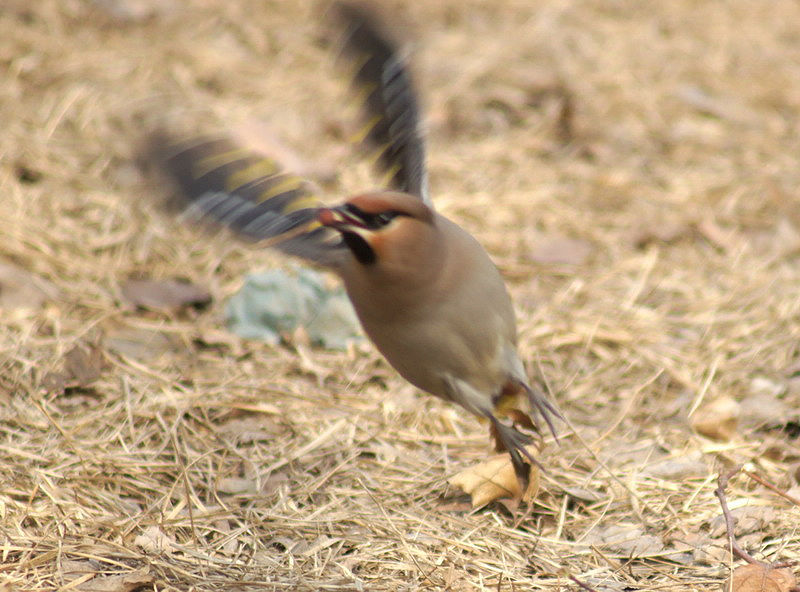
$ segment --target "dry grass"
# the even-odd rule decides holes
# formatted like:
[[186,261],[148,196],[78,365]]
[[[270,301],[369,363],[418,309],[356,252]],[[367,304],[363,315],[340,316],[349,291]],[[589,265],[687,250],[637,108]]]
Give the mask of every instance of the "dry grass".
[[[53,282],[61,295],[41,309],[4,311],[0,335],[0,576],[22,590],[82,589],[103,576],[143,569],[158,590],[576,590],[566,577],[573,574],[600,590],[718,590],[727,570],[726,550],[715,524],[714,478],[721,465],[743,461],[782,490],[796,486],[797,437],[800,258],[800,5],[791,0],[711,2],[495,1],[396,2],[417,41],[416,70],[429,115],[432,188],[439,207],[478,235],[509,278],[521,321],[521,349],[533,375],[542,372],[576,430],[542,453],[548,471],[538,505],[514,516],[498,505],[471,513],[466,499],[445,484],[448,476],[487,454],[485,428],[443,403],[415,394],[368,347],[341,354],[244,342],[223,330],[222,303],[248,271],[288,262],[180,228],[153,208],[153,191],[132,165],[142,129],[165,117],[202,130],[261,121],[321,170],[341,171],[329,188],[335,194],[370,186],[369,172],[341,137],[350,115],[321,25],[321,3],[255,0],[177,2],[151,19],[120,24],[89,2],[77,0],[6,0],[0,8],[0,111],[3,123],[0,138],[0,256]],[[799,557],[800,510],[742,475],[729,488],[730,505],[773,508],[742,540],[755,555],[773,561]],[[688,409],[726,394],[745,404],[767,386],[788,410],[767,426],[744,421],[731,442],[704,440],[689,428]],[[209,285],[216,299],[210,310],[171,315],[132,310],[121,300],[120,283],[132,275],[185,278]],[[105,362],[98,380],[86,388],[48,391],[45,378],[75,345],[99,341]],[[556,234],[591,244],[590,257],[577,265],[537,264],[530,254]],[[112,349],[122,330],[159,337],[158,349],[130,358]],[[606,539],[620,527],[647,544],[636,552]]]

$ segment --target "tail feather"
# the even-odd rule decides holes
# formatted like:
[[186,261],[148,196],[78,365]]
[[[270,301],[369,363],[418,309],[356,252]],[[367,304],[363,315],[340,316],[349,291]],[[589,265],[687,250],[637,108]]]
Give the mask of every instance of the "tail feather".
[[527,394],[531,409],[537,411],[539,415],[543,418],[555,440],[558,441],[558,437],[556,429],[553,422],[553,418],[563,419],[562,415],[556,408],[545,396],[542,392],[535,390],[528,384],[522,382],[522,385]]

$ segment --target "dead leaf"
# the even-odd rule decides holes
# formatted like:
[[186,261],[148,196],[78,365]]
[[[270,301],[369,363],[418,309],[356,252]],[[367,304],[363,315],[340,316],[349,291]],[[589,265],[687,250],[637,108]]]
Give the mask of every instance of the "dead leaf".
[[173,344],[165,334],[156,331],[134,328],[121,328],[108,332],[106,340],[108,349],[118,354],[140,361],[145,361],[174,350]]
[[65,583],[69,583],[63,589],[67,588],[81,592],[132,592],[153,583],[154,577],[148,573],[146,569],[125,573],[106,575],[102,564],[94,560],[71,560],[65,559],[60,562],[60,573]]
[[722,396],[698,408],[692,416],[690,420],[692,428],[700,434],[711,439],[725,441],[732,439],[737,430],[740,413],[740,405],[734,400],[727,396]]
[[730,558],[730,550],[728,546],[728,541],[724,538],[718,539],[708,539],[707,544],[695,548],[693,555],[694,559],[699,563],[708,565],[715,566],[728,562]]
[[268,497],[278,492],[282,488],[288,488],[290,481],[289,475],[282,471],[271,473],[264,483],[263,482],[260,494],[264,497]]
[[[751,533],[761,533],[769,531],[771,527],[779,518],[780,514],[776,509],[765,506],[742,506],[731,511],[731,515],[735,519],[734,532],[735,536],[739,537]],[[711,520],[709,524],[709,535],[713,538],[720,537],[725,534],[727,530],[724,516],[720,515]]]
[[63,359],[63,369],[47,373],[42,380],[42,386],[47,392],[62,393],[67,389],[80,389],[87,388],[99,378],[106,365],[106,361],[103,348],[99,342],[80,342],[67,352]]
[[796,579],[789,568],[773,568],[767,565],[757,564],[747,564],[736,568],[721,589],[725,592],[790,592],[796,584]]
[[282,429],[276,423],[262,417],[254,416],[247,416],[230,419],[219,426],[219,433],[231,439],[233,443],[240,444],[250,444],[256,442],[266,442],[273,441]]
[[621,524],[600,528],[596,528],[585,538],[586,542],[605,548],[621,556],[630,557],[659,554],[665,550],[665,546],[660,538],[653,535],[646,534],[642,528]]
[[105,364],[105,359],[102,347],[99,343],[79,343],[66,354],[64,362],[65,370],[79,386],[85,386],[95,381],[100,375]]
[[151,585],[154,581],[154,577],[143,569],[131,573],[103,576],[98,576],[76,586],[75,590],[79,592],[132,592]]
[[574,239],[558,235],[548,235],[539,239],[531,250],[530,257],[533,262],[548,265],[583,265],[593,251],[593,245],[587,241],[579,239]]
[[219,479],[217,483],[217,491],[222,493],[231,495],[248,494],[252,494],[257,492],[256,482],[250,479],[242,478],[229,477]]
[[708,468],[699,455],[688,455],[662,460],[646,467],[643,472],[648,475],[655,478],[672,481],[682,481],[694,478],[705,477],[708,473]]
[[96,562],[89,560],[80,560],[62,559],[59,563],[59,571],[61,576],[65,582],[70,582],[87,574],[94,574],[102,567]]
[[798,419],[798,409],[784,400],[767,393],[752,393],[741,400],[741,418],[744,425],[755,427],[764,427],[773,428],[786,425],[790,421]]
[[630,241],[633,246],[638,249],[642,249],[654,243],[670,244],[674,243],[690,234],[692,229],[686,222],[663,222],[659,223],[653,222],[638,229],[632,233]]
[[[450,484],[461,489],[471,496],[473,508],[481,507],[500,498],[514,498],[529,502],[536,498],[539,488],[539,468],[532,464],[529,476],[529,484],[523,495],[521,487],[508,454],[500,454],[491,457],[487,460],[460,472],[449,479]],[[531,453],[537,452],[534,448]]]
[[[776,462],[787,463],[792,463],[800,459],[800,451],[792,441],[784,438],[782,433],[781,437],[776,437],[769,435],[763,435],[761,445],[758,450],[758,455],[762,456],[766,459]],[[789,426],[785,422],[781,425],[779,424],[768,427],[779,427],[785,429]]]
[[153,525],[145,528],[140,534],[135,537],[134,544],[147,552],[155,553],[159,554],[164,553],[171,553],[175,547],[174,541],[157,526]]
[[215,527],[223,536],[221,541],[222,545],[217,548],[226,554],[231,555],[235,554],[238,548],[238,539],[235,535],[231,536],[232,528],[229,520],[225,519],[221,519],[214,522]]
[[305,544],[302,549],[295,549],[293,553],[302,557],[309,557],[316,554],[340,541],[341,539],[329,537],[325,535],[320,535],[313,542]]
[[38,308],[45,302],[56,298],[59,290],[51,283],[21,268],[9,263],[0,262],[0,309],[6,310],[19,309],[33,309]]
[[[718,565],[720,561],[717,559],[710,561],[706,551],[710,549],[716,549],[720,547],[706,534],[698,532],[676,532],[668,536],[665,542],[681,553],[686,552],[691,557],[691,561],[707,563],[711,565]],[[729,551],[725,550],[726,554]]]
[[567,495],[574,499],[585,503],[592,504],[599,502],[606,497],[601,492],[580,487],[565,487],[564,490]]
[[202,306],[208,304],[211,300],[211,295],[207,289],[193,283],[175,279],[160,280],[136,279],[125,282],[121,287],[123,295],[127,301],[138,307],[159,310],[174,310],[189,306]]

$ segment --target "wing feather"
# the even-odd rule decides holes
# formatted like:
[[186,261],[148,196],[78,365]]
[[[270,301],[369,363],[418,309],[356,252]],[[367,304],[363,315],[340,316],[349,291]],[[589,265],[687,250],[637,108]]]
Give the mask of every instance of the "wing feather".
[[420,197],[426,204],[431,205],[428,190],[424,136],[422,132],[419,102],[405,58],[398,45],[375,14],[366,6],[356,3],[340,2],[335,5],[335,11],[346,32],[342,52],[350,57],[354,66],[353,81],[358,99],[362,105],[365,122],[356,138],[377,150],[376,161],[386,174],[388,183],[391,187]]
[[159,130],[150,138],[148,156],[176,185],[178,193],[175,205],[182,209],[181,218],[195,222],[202,222],[229,229],[242,239],[266,245],[322,265],[336,265],[344,251],[340,235],[317,222],[320,203],[305,180],[282,170],[275,161],[253,151],[240,147],[227,137],[201,136],[177,141],[167,133]]

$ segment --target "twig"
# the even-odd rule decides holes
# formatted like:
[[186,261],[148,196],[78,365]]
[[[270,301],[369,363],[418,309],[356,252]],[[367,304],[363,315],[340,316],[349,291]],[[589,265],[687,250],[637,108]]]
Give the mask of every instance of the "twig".
[[758,475],[748,470],[743,470],[744,473],[753,480],[765,487],[797,506],[800,507],[800,499],[790,495]]
[[723,515],[725,520],[729,544],[734,555],[750,564],[759,565],[766,568],[771,566],[756,559],[739,546],[735,538],[734,531],[735,521],[728,507],[726,497],[725,490],[731,477],[738,473],[742,468],[741,464],[733,469],[726,473],[720,473],[718,480],[718,487],[714,492],[719,500]]

